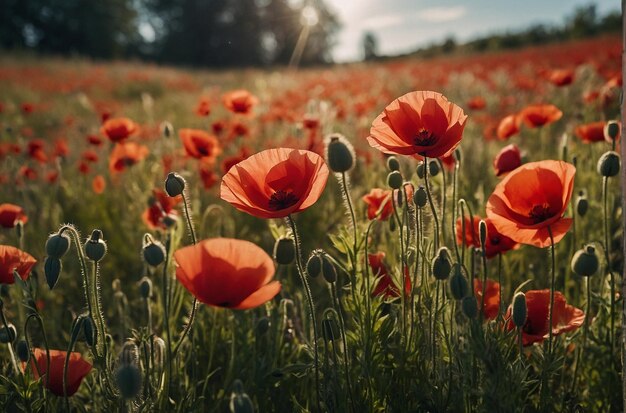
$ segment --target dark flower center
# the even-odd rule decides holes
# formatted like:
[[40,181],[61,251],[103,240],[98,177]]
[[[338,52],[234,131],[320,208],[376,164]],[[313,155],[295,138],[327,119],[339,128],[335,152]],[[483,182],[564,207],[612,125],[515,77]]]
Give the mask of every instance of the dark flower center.
[[431,131],[427,130],[429,129],[422,128],[417,134],[414,139],[414,145],[419,146],[430,146],[434,144],[436,140],[436,138]]
[[529,211],[529,216],[533,221],[536,224],[546,221],[554,215],[550,210],[550,205],[546,204],[540,205],[534,205],[530,212]]
[[292,192],[288,192],[283,190],[279,190],[273,194],[270,198],[269,203],[269,209],[275,211],[285,209],[297,203],[299,199]]
[[500,238],[498,237],[492,237],[491,240],[490,239],[492,245],[498,245],[500,242]]

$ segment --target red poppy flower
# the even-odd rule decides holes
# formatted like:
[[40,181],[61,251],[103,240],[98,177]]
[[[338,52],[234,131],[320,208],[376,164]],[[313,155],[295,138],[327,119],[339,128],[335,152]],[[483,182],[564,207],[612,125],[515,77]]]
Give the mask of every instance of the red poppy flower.
[[[550,289],[544,290],[532,290],[525,293],[527,306],[527,319],[526,323],[522,328],[522,342],[525,347],[537,342],[541,342],[549,336],[549,323]],[[552,330],[552,335],[557,336],[566,332],[574,330],[581,326],[584,322],[585,315],[583,311],[566,303],[566,299],[560,291],[554,291],[554,298]],[[512,330],[515,326],[511,318],[511,307],[509,307],[504,318],[509,320],[507,329]]]
[[7,228],[14,228],[18,220],[24,224],[28,221],[28,217],[25,213],[23,208],[17,205],[8,203],[0,204],[0,226]]
[[404,95],[390,103],[374,121],[371,127],[368,141],[371,146],[385,153],[419,156],[425,156],[433,158],[449,155],[460,143],[467,118],[462,109],[458,106],[450,102],[441,94],[430,91],[416,91]]
[[99,147],[100,146],[103,144],[103,139],[96,135],[88,135],[87,138],[87,140],[91,145]]
[[26,102],[24,102],[20,104],[20,108],[23,114],[27,115],[33,113],[35,109],[35,105],[32,103]]
[[13,272],[15,269],[23,280],[27,279],[33,266],[35,265],[36,261],[31,255],[15,247],[6,245],[0,245],[0,284],[12,284],[15,282]]
[[[31,367],[35,378],[39,379],[39,372],[44,377],[42,381],[45,387],[57,396],[64,397],[63,379],[64,375],[64,368],[67,352],[59,350],[49,350],[50,356],[50,370],[48,375],[48,360],[46,350],[39,348],[34,348],[33,353],[34,357],[31,360]],[[69,362],[67,371],[66,390],[67,397],[74,395],[78,390],[84,378],[88,375],[92,368],[91,364],[83,358],[81,354],[77,352],[72,352],[69,358]],[[36,362],[37,369],[34,364]]]
[[55,140],[54,147],[53,156],[64,158],[62,157],[67,157],[69,153],[69,148],[68,144],[67,139],[63,138],[59,138]]
[[208,97],[202,97],[198,103],[195,109],[195,113],[199,116],[205,117],[209,115],[211,111],[211,106],[210,101]]
[[208,190],[214,186],[218,181],[218,177],[215,173],[213,167],[213,163],[209,162],[199,161],[199,171],[200,177],[202,181],[204,189]]
[[604,142],[605,140],[604,132],[605,122],[600,121],[598,122],[594,122],[577,126],[574,131],[575,135],[581,139],[585,143]]
[[305,209],[312,205],[319,199],[327,181],[329,171],[322,157],[315,153],[309,151],[283,148],[262,151],[233,166],[222,179],[220,197],[240,210],[261,218],[282,218]]
[[102,194],[104,191],[106,187],[106,182],[103,176],[101,175],[96,175],[92,181],[92,188],[95,194]]
[[553,234],[555,244],[559,242],[571,227],[572,219],[563,217],[571,197],[576,169],[573,165],[562,161],[545,160],[526,164],[509,173],[496,187],[489,199],[486,207],[487,215],[499,233],[507,236],[517,242],[543,248],[550,245],[548,226]]
[[474,110],[481,110],[485,108],[486,106],[486,101],[483,97],[479,96],[474,96],[476,97],[471,98],[467,103],[468,108]]
[[192,157],[198,159],[204,159],[206,158],[214,161],[221,151],[217,138],[202,130],[194,129],[181,129],[179,132],[179,136],[182,141],[184,147],[187,154]]
[[97,153],[94,150],[88,149],[82,152],[82,159],[87,162],[91,162],[94,163],[98,161],[99,157]]
[[138,125],[131,120],[127,118],[110,118],[104,122],[99,131],[110,140],[117,143],[125,140],[138,131]]
[[230,111],[234,113],[243,114],[250,114],[253,109],[259,102],[258,98],[246,90],[235,90],[224,94],[223,99],[224,106]]
[[36,160],[41,163],[45,163],[48,158],[44,150],[44,141],[40,139],[34,139],[29,141],[26,149],[28,154],[32,159]]
[[519,149],[514,143],[505,147],[498,153],[493,162],[493,165],[495,170],[496,176],[500,176],[505,174],[515,169],[521,165],[521,154]]
[[167,228],[163,221],[165,217],[174,217],[178,215],[178,212],[174,209],[182,200],[182,196],[171,197],[166,194],[162,189],[153,189],[153,197],[150,202],[150,206],[142,213],[142,219],[145,224],[152,229],[165,229]]
[[496,133],[498,138],[501,140],[505,140],[519,133],[520,129],[521,118],[518,115],[514,114],[513,115],[509,115],[502,119],[498,125]]
[[133,142],[127,142],[115,145],[115,146],[109,157],[109,170],[113,173],[118,173],[123,171],[128,167],[133,165],[141,161],[148,155],[149,151],[146,146],[137,144]]
[[519,115],[522,120],[528,127],[533,128],[541,127],[548,124],[558,121],[564,113],[555,106],[550,104],[543,104],[541,105],[529,105],[520,112]]
[[[487,285],[485,291],[485,297],[483,307],[484,320],[492,320],[497,317],[500,305],[500,284],[494,280],[487,279]],[[474,293],[479,306],[482,301],[483,293],[483,285],[481,280],[474,278]]]
[[[368,261],[373,274],[376,279],[376,283],[373,291],[372,292],[372,296],[381,296],[384,298],[392,298],[399,297],[400,293],[398,288],[395,284],[384,263],[385,253],[383,252],[378,252],[374,254],[368,254]],[[408,268],[405,268],[404,280],[405,286],[405,295],[410,295],[411,289],[412,288],[410,278],[408,272]]]
[[215,238],[201,241],[197,244],[179,249],[173,254],[177,265],[176,272],[176,277],[187,290],[202,303],[212,306],[236,309],[247,309],[260,306],[275,297],[281,291],[281,285],[279,281],[271,281],[275,273],[275,268],[272,258],[262,249],[249,241],[225,238]]
[[549,78],[550,82],[556,86],[560,87],[568,85],[574,82],[574,71],[571,69],[558,69],[551,72]]
[[380,220],[386,220],[393,212],[393,208],[391,196],[392,196],[392,191],[379,188],[373,188],[370,192],[362,197],[362,200],[368,205],[367,216],[369,220],[375,219],[380,211],[378,218]]
[[[519,244],[515,241],[506,236],[499,233],[489,218],[483,219],[487,225],[487,237],[485,245],[485,256],[490,259],[502,253],[518,248]],[[477,248],[481,247],[479,232],[479,224],[482,218],[478,216],[473,216],[473,229],[471,225],[469,217],[465,217],[465,233],[463,233],[463,227],[461,217],[456,220],[456,238],[457,244],[462,245],[473,246]]]

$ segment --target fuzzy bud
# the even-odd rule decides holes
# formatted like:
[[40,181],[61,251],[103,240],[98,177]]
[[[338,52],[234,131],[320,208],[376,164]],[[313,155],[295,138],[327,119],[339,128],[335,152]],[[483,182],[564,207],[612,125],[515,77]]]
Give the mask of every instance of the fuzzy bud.
[[480,241],[483,251],[485,247],[487,239],[487,226],[485,221],[481,220],[479,223],[479,231]]
[[257,335],[258,336],[262,336],[266,334],[269,330],[270,324],[270,319],[266,317],[261,317],[257,322],[255,327],[255,331]]
[[337,278],[337,273],[335,267],[326,254],[322,258],[322,274],[325,280],[329,283],[334,283]]
[[620,124],[616,121],[610,121],[605,125],[604,132],[605,140],[609,142],[614,142],[619,137],[620,133]]
[[400,189],[403,183],[403,179],[402,174],[398,171],[393,171],[388,174],[387,179],[387,185],[393,189]]
[[124,344],[120,353],[119,358],[119,363],[123,365],[137,365],[139,358],[139,350],[137,346],[133,340],[127,340]]
[[254,407],[252,401],[249,396],[245,393],[242,382],[239,380],[235,380],[233,384],[233,390],[231,394],[229,405],[230,413],[254,413]]
[[436,254],[432,261],[431,268],[434,277],[438,280],[444,280],[448,278],[452,269],[452,264],[449,249],[444,246],[439,249]]
[[157,368],[161,368],[164,364],[166,359],[166,345],[165,341],[161,338],[155,335],[152,340],[154,355],[154,364]]
[[322,320],[322,331],[325,342],[335,341],[340,339],[340,335],[339,328],[338,324],[336,320],[332,318],[326,318]]
[[64,233],[56,233],[49,236],[46,242],[45,246],[46,250],[46,254],[50,257],[61,259],[68,251],[70,247],[70,239],[68,235]]
[[83,330],[83,325],[85,317],[84,315],[79,315],[74,321],[72,326],[71,337],[71,341],[75,342],[79,339],[79,335]]
[[145,243],[142,249],[142,254],[145,261],[148,265],[155,267],[159,265],[164,262],[166,253],[165,248],[162,243],[159,242],[150,238],[149,242]]
[[327,163],[330,170],[336,173],[343,173],[347,172],[353,168],[355,162],[354,150],[351,144],[342,134],[334,133],[327,138],[326,157]]
[[115,372],[114,380],[122,398],[127,399],[134,399],[139,395],[142,385],[142,377],[140,369],[134,364],[123,364]]
[[52,257],[48,256],[45,261],[44,267],[44,271],[46,279],[48,285],[51,290],[53,289],[58,281],[62,267],[61,261],[57,258]]
[[16,347],[16,353],[18,357],[21,362],[26,363],[29,361],[30,357],[30,348],[28,343],[25,339],[21,339],[17,342]]
[[153,286],[152,282],[148,277],[144,276],[139,282],[139,288],[140,294],[143,299],[147,300],[152,296],[152,292]]
[[460,149],[461,148],[456,148],[454,152],[455,159],[456,159],[458,163],[461,163],[462,157],[462,153]]
[[186,182],[184,178],[179,174],[174,172],[170,172],[167,176],[165,183],[165,191],[170,197],[174,197],[182,194],[185,188]]
[[282,237],[277,239],[275,243],[273,253],[275,261],[279,264],[284,265],[288,265],[294,262],[296,254],[294,240],[290,237]]
[[440,168],[439,163],[435,160],[430,160],[429,162],[429,166],[428,170],[430,175],[434,177],[435,176],[440,172]]
[[599,260],[594,247],[592,245],[588,245],[583,248],[579,250],[573,255],[571,263],[571,268],[573,272],[580,276],[588,277],[594,275],[598,271],[599,265]]
[[425,165],[423,161],[420,161],[417,166],[416,169],[416,173],[419,178],[422,179],[424,178]]
[[92,233],[91,236],[85,244],[84,249],[85,254],[89,259],[93,261],[98,262],[104,257],[107,251],[107,247],[106,243],[102,239],[102,232],[96,228]]
[[400,164],[398,160],[395,156],[391,156],[387,158],[387,166],[390,171],[399,171],[400,169]]
[[452,295],[455,300],[462,300],[467,294],[469,290],[469,285],[467,280],[462,271],[462,267],[459,263],[455,263],[452,268],[452,273],[449,279],[449,283],[450,291]]
[[587,198],[582,193],[577,197],[576,204],[576,212],[577,212],[579,216],[584,217],[588,211],[589,205]]
[[9,323],[5,326],[0,327],[0,343],[5,343],[3,344],[11,343],[16,339],[17,333],[16,329],[14,325],[10,323]]
[[476,318],[478,314],[478,305],[477,300],[475,296],[470,295],[463,298],[461,304],[463,313],[467,318],[472,319]]
[[314,251],[310,256],[306,264],[306,270],[308,274],[311,278],[317,278],[322,272],[322,259],[318,251]]
[[83,322],[83,331],[85,339],[88,345],[92,347],[96,345],[98,341],[97,328],[96,330],[95,324],[91,316],[86,316]]
[[515,296],[513,300],[512,311],[512,316],[513,322],[519,329],[525,325],[527,317],[527,306],[525,294],[522,292],[518,292]]
[[160,128],[162,136],[166,138],[170,138],[174,134],[174,130],[173,126],[170,122],[166,121],[165,121],[161,123]]
[[618,174],[620,170],[621,164],[620,157],[616,152],[612,151],[608,151],[603,154],[600,158],[597,165],[597,170],[600,175],[604,177],[612,177]]
[[413,198],[414,202],[418,208],[422,208],[426,206],[427,202],[428,199],[426,190],[425,190],[424,186],[420,185],[414,193]]

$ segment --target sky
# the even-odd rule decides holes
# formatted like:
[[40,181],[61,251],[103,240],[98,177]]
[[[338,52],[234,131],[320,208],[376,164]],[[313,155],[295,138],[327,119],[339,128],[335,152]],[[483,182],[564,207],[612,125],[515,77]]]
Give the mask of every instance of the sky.
[[[560,24],[578,7],[590,4],[590,0],[382,0],[326,0],[327,4],[336,11],[342,23],[342,28],[338,36],[338,42],[333,52],[335,60],[341,62],[362,59],[362,38],[365,31],[370,31],[377,35],[379,54],[395,54],[412,51],[420,47],[452,36],[460,42],[491,33],[525,28],[535,23]],[[597,10],[600,16],[610,11],[619,10],[621,6],[620,0],[596,0]]]

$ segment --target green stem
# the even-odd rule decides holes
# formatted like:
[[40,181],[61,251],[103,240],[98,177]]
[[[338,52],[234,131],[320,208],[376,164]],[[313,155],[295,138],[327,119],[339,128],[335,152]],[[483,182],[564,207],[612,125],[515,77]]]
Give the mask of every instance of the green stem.
[[608,177],[603,177],[602,193],[603,195],[603,210],[604,242],[604,246],[606,265],[606,272],[609,276],[610,290],[610,337],[611,358],[613,358],[615,347],[615,286],[614,275],[611,267],[610,260],[609,218],[608,209]]
[[553,234],[550,225],[547,228],[549,234],[551,245],[551,274],[550,295],[549,318],[549,337],[548,350],[550,354],[552,352],[553,336],[553,313],[554,301],[555,279],[556,268],[555,247]]
[[347,207],[350,215],[353,232],[353,236],[354,240],[353,243],[352,262],[351,283],[353,286],[353,293],[355,286],[356,280],[355,280],[357,268],[358,257],[357,230],[356,217],[351,196],[349,189],[349,182],[346,173],[342,171],[341,176],[341,185],[344,195],[346,202]]
[[432,195],[430,190],[429,179],[428,157],[424,157],[424,174],[425,188],[427,193],[427,197],[433,217],[435,228],[434,238],[435,242],[435,250],[439,249],[439,222],[436,209],[434,204]]

